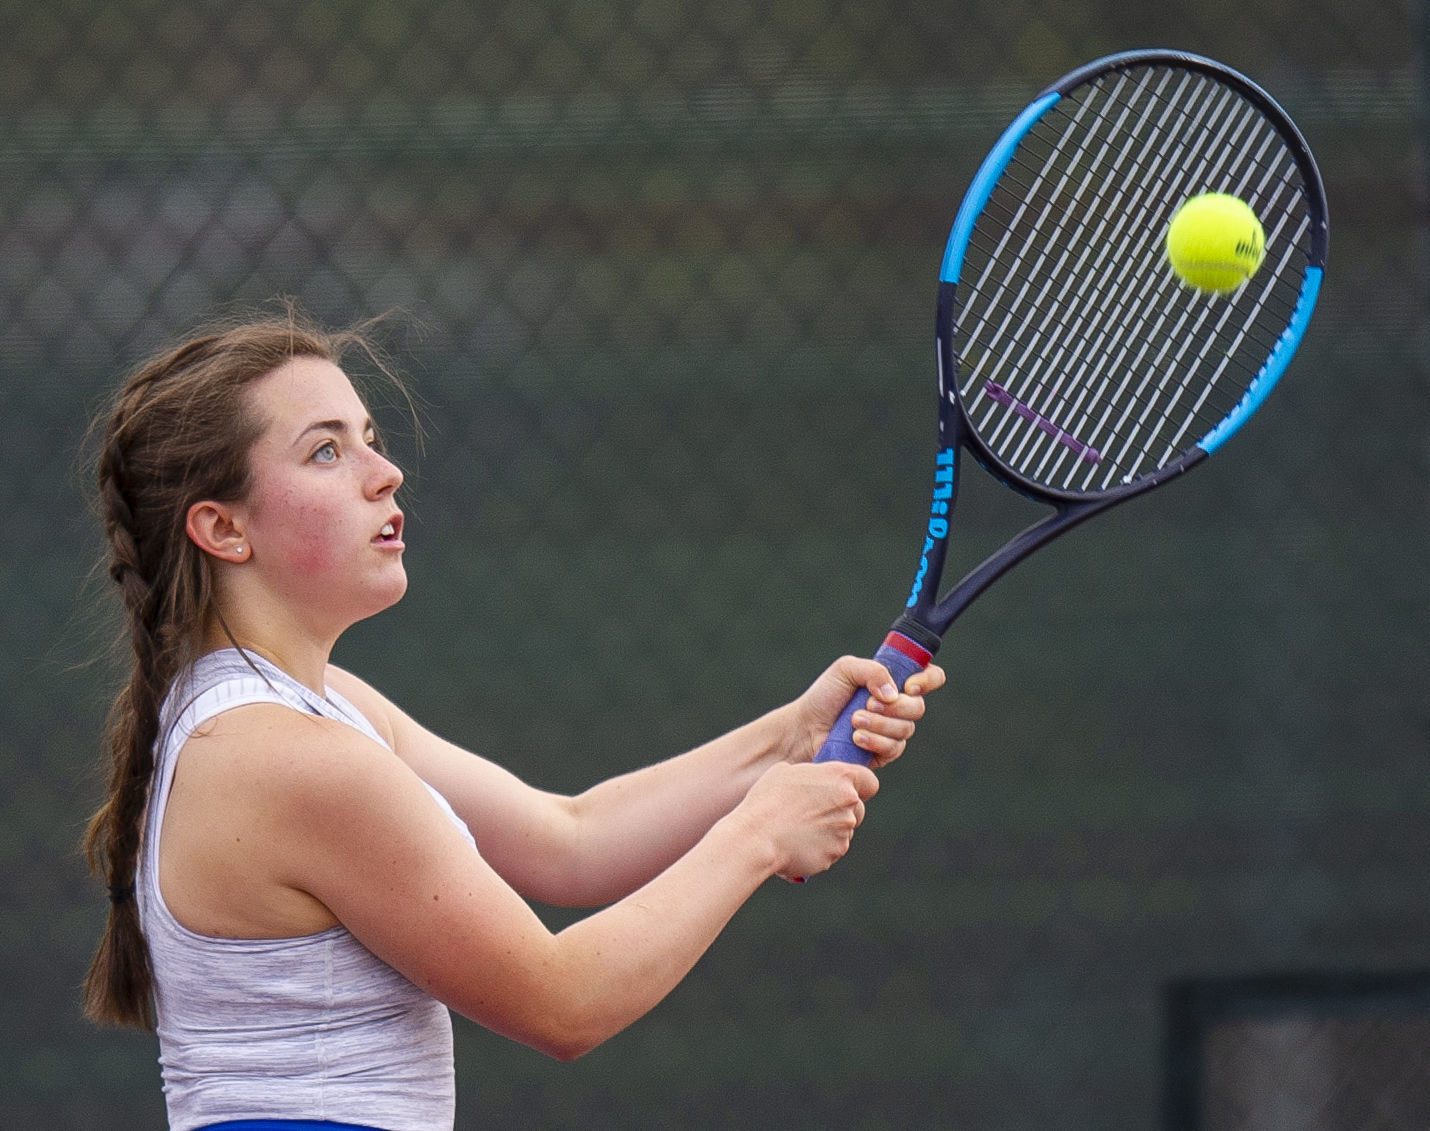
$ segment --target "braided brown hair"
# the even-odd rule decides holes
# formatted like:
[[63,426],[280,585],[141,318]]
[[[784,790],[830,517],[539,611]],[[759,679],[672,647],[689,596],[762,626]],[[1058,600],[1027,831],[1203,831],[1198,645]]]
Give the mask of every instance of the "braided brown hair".
[[249,454],[264,425],[247,406],[247,388],[292,357],[310,356],[337,362],[346,347],[356,344],[377,361],[362,328],[334,333],[318,329],[289,304],[280,315],[251,317],[212,326],[138,367],[116,394],[99,438],[98,477],[99,506],[108,540],[108,572],[122,596],[133,654],[128,684],[117,697],[107,722],[106,741],[110,765],[107,799],[89,821],[83,845],[91,870],[105,879],[110,901],[108,921],[85,983],[85,1015],[97,1022],[153,1029],[152,972],[134,895],[143,816],[154,766],[161,704],[181,668],[195,659],[209,618],[217,617],[210,560],[186,535],[187,510],[197,501],[241,501],[250,487]]

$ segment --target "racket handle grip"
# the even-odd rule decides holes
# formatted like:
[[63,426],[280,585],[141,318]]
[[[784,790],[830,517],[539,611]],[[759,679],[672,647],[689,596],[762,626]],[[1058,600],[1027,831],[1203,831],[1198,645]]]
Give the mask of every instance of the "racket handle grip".
[[[868,691],[860,688],[852,697],[836,721],[823,745],[814,758],[815,762],[839,761],[868,766],[873,756],[853,743],[852,715],[869,701]],[[891,631],[873,657],[887,668],[900,690],[909,677],[927,667],[932,658],[932,652],[899,631]]]

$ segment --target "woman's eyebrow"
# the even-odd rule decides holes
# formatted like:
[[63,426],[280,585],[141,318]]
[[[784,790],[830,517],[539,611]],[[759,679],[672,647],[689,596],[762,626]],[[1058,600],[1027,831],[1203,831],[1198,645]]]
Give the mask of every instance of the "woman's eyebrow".
[[[344,435],[348,432],[348,424],[340,418],[313,422],[303,429],[294,440],[293,446],[299,446],[309,434],[315,432],[331,432]],[[375,424],[369,416],[364,421],[360,435],[375,431]]]

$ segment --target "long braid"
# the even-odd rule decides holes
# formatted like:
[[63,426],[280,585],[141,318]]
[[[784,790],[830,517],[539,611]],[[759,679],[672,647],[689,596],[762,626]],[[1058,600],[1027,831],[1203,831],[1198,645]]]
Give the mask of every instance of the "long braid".
[[148,950],[140,925],[134,887],[142,817],[153,768],[161,690],[157,643],[153,630],[155,593],[147,578],[133,528],[133,513],[127,497],[122,446],[119,437],[112,437],[100,465],[100,490],[110,546],[109,574],[118,587],[128,616],[130,641],[135,652],[128,685],[116,699],[108,722],[110,771],[108,799],[89,822],[84,846],[91,868],[104,876],[111,901],[105,932],[85,982],[85,1014],[93,1021],[153,1028],[152,979]]

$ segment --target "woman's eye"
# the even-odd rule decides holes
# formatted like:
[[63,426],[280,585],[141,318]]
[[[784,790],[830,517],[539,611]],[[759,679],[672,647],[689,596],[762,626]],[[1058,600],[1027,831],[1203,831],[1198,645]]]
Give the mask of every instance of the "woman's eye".
[[323,463],[330,463],[335,461],[338,455],[336,447],[333,442],[329,441],[321,445],[313,454],[312,458],[314,462]]

